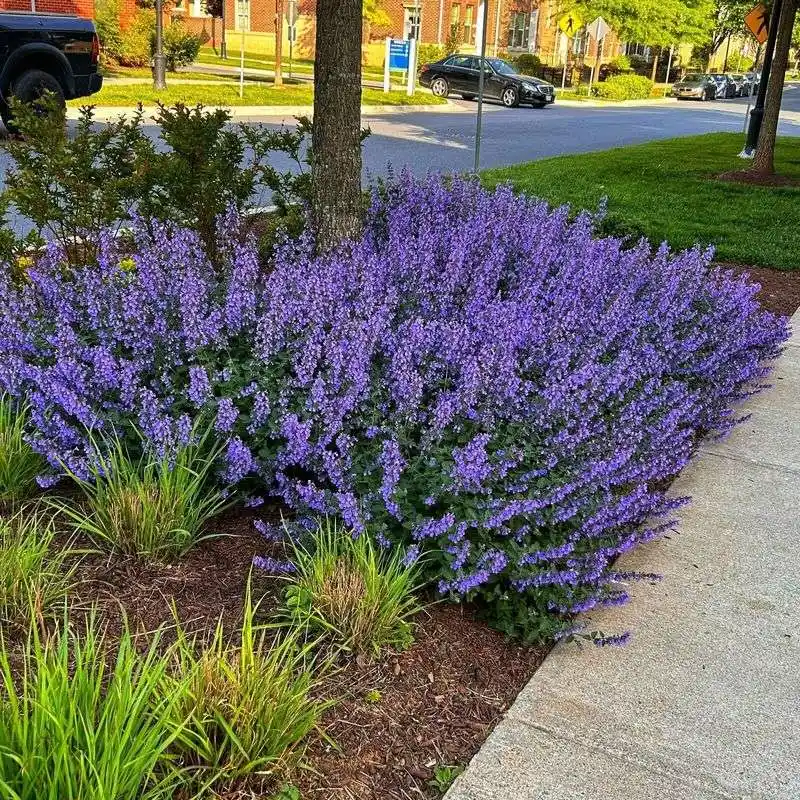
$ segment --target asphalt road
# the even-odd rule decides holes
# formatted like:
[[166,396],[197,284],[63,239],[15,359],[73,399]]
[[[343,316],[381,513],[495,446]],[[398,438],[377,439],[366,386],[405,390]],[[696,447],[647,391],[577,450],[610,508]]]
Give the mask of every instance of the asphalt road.
[[[747,99],[731,100],[706,103],[684,101],[632,106],[588,106],[557,103],[544,109],[519,108],[513,109],[487,105],[483,124],[481,167],[501,166],[563,154],[593,151],[653,140],[716,131],[742,132]],[[395,167],[407,166],[415,172],[468,170],[472,168],[475,137],[475,113],[447,114],[425,112],[368,117],[365,121],[371,128],[372,134],[365,143],[364,160],[367,171],[382,174],[390,163]],[[780,133],[787,135],[800,135],[800,83],[787,87]],[[457,105],[472,111],[477,104],[458,100]]]

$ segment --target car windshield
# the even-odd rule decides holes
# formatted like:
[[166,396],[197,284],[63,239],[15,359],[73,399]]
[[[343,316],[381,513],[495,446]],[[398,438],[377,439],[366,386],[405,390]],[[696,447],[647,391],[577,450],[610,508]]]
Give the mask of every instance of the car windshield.
[[740,74],[733,74],[731,77],[735,80],[740,80],[744,79],[745,76]]
[[499,74],[510,75],[516,74],[516,71],[513,66],[501,59],[493,58],[491,59],[487,59],[487,63]]
[[704,76],[700,74],[687,74],[682,80],[682,82],[687,83],[695,83],[703,81]]

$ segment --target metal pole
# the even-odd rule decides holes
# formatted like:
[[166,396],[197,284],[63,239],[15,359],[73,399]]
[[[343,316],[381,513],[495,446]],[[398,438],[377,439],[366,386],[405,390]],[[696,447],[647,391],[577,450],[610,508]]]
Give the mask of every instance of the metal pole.
[[484,76],[485,60],[487,25],[487,11],[486,4],[487,0],[482,0],[483,9],[482,28],[479,69],[479,83],[475,146],[474,157],[473,172],[477,174],[479,170],[480,160],[480,152],[482,129],[482,118],[484,87]]
[[154,88],[157,90],[162,90],[166,88],[166,59],[163,52],[163,0],[156,0],[155,5],[156,21],[156,32],[155,53],[153,59],[153,66]]
[[239,19],[241,32],[240,53],[240,78],[239,95],[241,99],[243,97],[244,83],[244,67],[245,59],[244,55],[245,51],[245,15],[244,11],[245,7],[245,0],[239,0],[240,4],[239,11]]
[[282,65],[283,26],[283,0],[276,0],[275,9],[275,25],[276,47],[274,77],[274,86],[279,86],[283,84]]
[[444,12],[444,0],[439,0],[438,26],[437,27],[437,44],[441,45],[442,43],[443,16]]
[[674,49],[674,45],[670,45],[670,49],[668,58],[668,62],[666,76],[666,82],[667,86],[665,90],[665,94],[669,92],[670,75],[673,58]]
[[[750,82],[747,105],[743,128],[743,134],[747,133],[748,122],[751,111],[751,107],[754,87],[754,82]],[[759,44],[753,64],[753,71],[754,77],[756,71],[761,53],[761,45]]]
[[750,121],[746,143],[739,157],[746,159],[753,159],[756,150],[763,117],[767,88],[776,42],[782,3],[782,0],[775,0],[770,14],[768,36],[762,69],[762,73],[755,105],[750,114]]

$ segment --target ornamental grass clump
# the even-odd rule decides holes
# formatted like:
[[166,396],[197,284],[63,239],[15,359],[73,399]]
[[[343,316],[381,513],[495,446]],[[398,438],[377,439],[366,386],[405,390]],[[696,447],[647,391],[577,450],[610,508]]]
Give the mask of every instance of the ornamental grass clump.
[[198,543],[205,523],[227,506],[224,490],[214,484],[211,474],[218,446],[207,447],[208,434],[199,437],[189,434],[187,444],[180,445],[172,455],[153,456],[146,453],[134,459],[117,436],[93,437],[94,455],[89,464],[90,481],[73,475],[84,496],[84,503],[71,505],[59,500],[54,502],[73,523],[76,530],[86,534],[100,547],[124,554],[152,560],[169,560],[182,555]]
[[164,690],[172,653],[160,654],[158,637],[140,654],[130,631],[124,629],[117,645],[112,647],[93,616],[80,635],[67,627],[45,640],[33,633],[25,647],[21,667],[16,654],[13,659],[0,637],[0,795],[15,800],[37,800],[63,798],[91,798],[95,800],[166,800],[174,797],[185,778],[172,766],[169,748],[181,731],[182,721],[176,722],[172,709],[183,695],[177,681],[168,695]]
[[752,283],[712,265],[710,249],[671,253],[666,247],[595,236],[596,219],[500,188],[490,193],[471,180],[401,176],[374,193],[362,238],[333,253],[316,255],[311,234],[277,243],[269,269],[258,262],[255,245],[239,234],[235,217],[225,219],[214,267],[195,234],[163,224],[133,232],[133,268],[123,268],[114,242],[106,241],[97,263],[65,276],[54,248],[19,286],[0,274],[0,301],[6,320],[0,336],[0,388],[31,403],[31,442],[57,474],[63,461],[78,475],[91,459],[86,429],[109,426],[123,436],[136,424],[152,448],[169,452],[199,416],[211,416],[225,450],[219,460],[224,482],[258,480],[296,510],[340,516],[347,528],[385,547],[425,553],[421,569],[444,596],[478,601],[500,628],[530,638],[551,637],[571,628],[571,614],[626,599],[624,579],[613,566],[616,556],[657,535],[680,501],[666,497],[664,487],[688,462],[702,435],[725,433],[736,423],[735,402],[760,388],[789,331],[786,320],[762,311]]
[[24,404],[20,404],[7,394],[0,394],[0,503],[24,499],[37,489],[36,476],[45,468],[41,456],[34,452],[25,439],[25,427],[27,410]]
[[404,650],[413,642],[413,617],[421,608],[415,592],[419,587],[419,568],[398,548],[388,552],[382,551],[369,536],[355,536],[334,521],[328,519],[320,522],[315,530],[302,540],[291,545],[291,581],[285,592],[285,607],[282,614],[288,625],[308,636],[324,639],[335,647],[356,655],[379,656],[385,649]]
[[179,631],[177,676],[179,681],[187,680],[187,690],[175,710],[176,722],[182,725],[182,732],[173,749],[195,788],[202,787],[200,793],[212,787],[219,789],[247,776],[268,777],[301,756],[306,737],[317,727],[321,715],[328,706],[313,694],[325,669],[314,662],[309,644],[302,644],[294,634],[277,638],[274,631],[254,623],[257,606],[252,603],[249,585],[245,599],[243,620],[236,646],[226,642],[227,634],[220,621],[209,644],[199,649],[198,644]]
[[77,563],[74,552],[59,549],[54,546],[55,530],[53,522],[36,513],[19,512],[12,517],[0,517],[0,630],[14,628],[25,631],[35,624],[41,629],[45,620],[58,614],[59,606],[62,611],[68,594],[74,582],[73,578]]

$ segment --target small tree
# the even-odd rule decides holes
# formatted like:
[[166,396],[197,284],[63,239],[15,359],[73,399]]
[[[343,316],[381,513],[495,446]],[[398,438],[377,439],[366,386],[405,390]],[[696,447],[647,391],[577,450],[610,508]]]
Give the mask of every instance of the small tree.
[[360,114],[361,86],[362,0],[317,0],[314,110],[312,143],[313,149],[312,172],[312,214],[317,235],[317,246],[322,252],[360,234],[362,221],[361,171],[362,167]]

